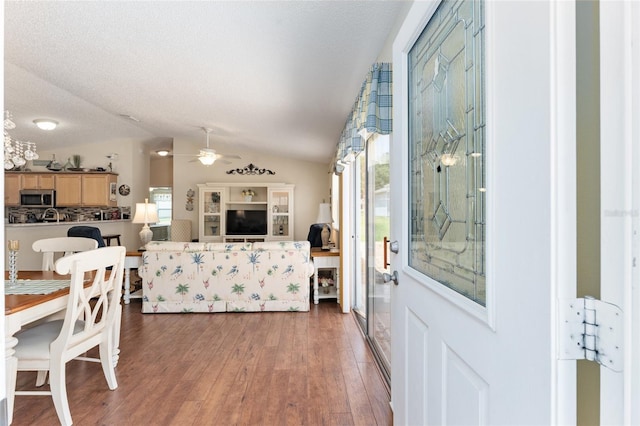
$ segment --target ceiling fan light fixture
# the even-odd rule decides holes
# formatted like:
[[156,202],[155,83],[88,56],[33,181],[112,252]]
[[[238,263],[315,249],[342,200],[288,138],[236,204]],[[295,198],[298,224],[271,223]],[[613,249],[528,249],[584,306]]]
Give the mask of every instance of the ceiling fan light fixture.
[[47,130],[47,131],[55,129],[59,123],[57,121],[49,119],[36,119],[32,121],[36,126],[42,130]]
[[213,165],[216,159],[216,157],[214,156],[201,156],[197,158],[203,165],[208,166]]

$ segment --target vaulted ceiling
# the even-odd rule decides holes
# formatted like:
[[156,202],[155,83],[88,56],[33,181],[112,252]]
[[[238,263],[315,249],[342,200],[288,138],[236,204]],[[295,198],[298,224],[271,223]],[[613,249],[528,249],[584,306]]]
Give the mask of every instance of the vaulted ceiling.
[[[317,162],[328,162],[333,154],[341,131],[367,71],[383,49],[388,35],[409,5],[404,1],[259,1],[157,2],[119,1],[67,2],[45,1],[5,1],[4,41],[5,45],[4,80],[5,109],[12,111],[17,127],[12,133],[17,139],[37,141],[39,149],[52,149],[64,145],[96,143],[117,139],[143,140],[154,147],[163,146],[175,138],[204,141],[203,127],[212,128],[211,144],[229,153],[235,147]],[[51,118],[60,122],[59,129],[45,134],[36,128],[31,121],[37,118]]]

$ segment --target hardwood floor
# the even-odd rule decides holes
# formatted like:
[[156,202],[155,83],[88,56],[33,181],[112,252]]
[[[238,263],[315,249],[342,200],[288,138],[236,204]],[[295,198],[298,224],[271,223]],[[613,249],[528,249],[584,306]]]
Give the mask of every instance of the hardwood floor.
[[[392,425],[388,394],[369,350],[352,315],[340,313],[334,301],[327,300],[312,306],[309,313],[289,313],[159,314],[141,314],[139,299],[124,305],[121,338],[121,356],[116,370],[119,387],[114,391],[109,391],[99,364],[72,360],[67,366],[67,385],[72,417],[77,425]],[[16,396],[13,425],[57,425],[58,421],[50,396]],[[27,389],[35,383],[35,373],[23,372],[18,374],[18,389]]]

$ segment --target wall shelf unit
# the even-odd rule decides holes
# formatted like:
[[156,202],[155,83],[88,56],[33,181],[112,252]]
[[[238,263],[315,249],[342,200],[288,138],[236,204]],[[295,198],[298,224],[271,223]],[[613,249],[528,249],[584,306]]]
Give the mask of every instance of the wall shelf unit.
[[275,184],[255,183],[206,183],[198,184],[199,192],[199,242],[246,242],[291,240],[293,236],[294,223],[293,216],[294,185],[279,183]]

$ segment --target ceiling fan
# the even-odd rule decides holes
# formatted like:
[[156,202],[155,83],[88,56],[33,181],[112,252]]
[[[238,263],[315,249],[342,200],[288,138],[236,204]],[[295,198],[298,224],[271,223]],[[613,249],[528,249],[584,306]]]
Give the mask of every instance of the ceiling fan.
[[230,160],[229,162],[228,159],[240,159],[241,157],[234,155],[228,155],[218,154],[214,149],[209,147],[209,136],[212,131],[211,128],[202,127],[202,129],[206,134],[206,148],[202,148],[199,152],[196,159],[192,160],[192,162],[198,161],[205,166],[209,166],[215,163],[213,162],[219,161],[226,164],[230,164]]

